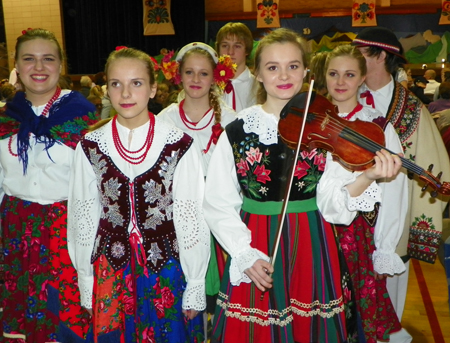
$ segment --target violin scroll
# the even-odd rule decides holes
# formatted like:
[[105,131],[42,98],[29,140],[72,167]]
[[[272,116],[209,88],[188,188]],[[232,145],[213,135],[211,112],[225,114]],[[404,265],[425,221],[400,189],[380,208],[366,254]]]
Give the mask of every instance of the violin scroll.
[[429,185],[433,189],[430,193],[433,198],[437,197],[438,194],[446,195],[450,195],[450,182],[444,182],[442,184],[440,180],[443,172],[439,172],[437,176],[432,175],[433,164],[430,164],[427,171],[425,171],[418,177],[426,184],[422,187],[422,191],[426,191]]

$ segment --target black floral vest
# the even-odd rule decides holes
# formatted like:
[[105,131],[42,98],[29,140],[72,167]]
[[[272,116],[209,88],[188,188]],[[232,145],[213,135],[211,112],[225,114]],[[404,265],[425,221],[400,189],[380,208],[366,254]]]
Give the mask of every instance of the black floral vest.
[[[258,201],[280,201],[284,198],[285,190],[289,177],[289,172],[294,159],[294,151],[285,145],[278,136],[277,144],[266,145],[260,142],[257,133],[245,133],[243,128],[244,120],[238,119],[226,126],[226,131],[235,159],[235,168],[242,193],[246,197]],[[297,161],[289,200],[307,200],[316,196],[316,188],[325,168],[326,158],[326,151],[319,149],[315,149],[310,152],[302,151]]]

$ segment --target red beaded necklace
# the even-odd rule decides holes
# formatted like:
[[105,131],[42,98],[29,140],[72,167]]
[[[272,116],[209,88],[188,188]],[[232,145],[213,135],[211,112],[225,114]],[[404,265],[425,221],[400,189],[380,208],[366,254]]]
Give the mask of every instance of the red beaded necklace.
[[[199,131],[204,129],[209,126],[212,121],[214,117],[214,112],[212,112],[212,116],[208,122],[204,127],[198,128],[195,126],[199,123],[195,123],[191,121],[187,118],[183,108],[184,102],[184,98],[180,103],[179,107],[180,117],[183,123],[187,128],[192,130]],[[202,118],[207,115],[207,113],[212,109],[210,108],[209,108],[206,113],[202,116]]]
[[[132,151],[125,148],[122,143],[121,143],[116,124],[117,116],[114,117],[112,121],[112,133],[114,145],[120,156],[126,161],[132,164],[137,165],[144,161],[151,146],[153,141],[154,133],[155,118],[153,114],[149,113],[149,118],[150,120],[149,127],[146,139],[142,147],[136,151]],[[141,152],[142,150],[144,152],[138,156],[135,155]]]
[[[54,94],[50,100],[49,100],[44,109],[41,113],[40,116],[44,116],[45,117],[47,116],[50,109],[53,104],[59,97],[61,93],[61,91],[60,87],[56,87],[55,93]],[[9,152],[12,156],[16,157],[19,155],[12,152],[12,136],[10,136],[8,143],[8,148]]]

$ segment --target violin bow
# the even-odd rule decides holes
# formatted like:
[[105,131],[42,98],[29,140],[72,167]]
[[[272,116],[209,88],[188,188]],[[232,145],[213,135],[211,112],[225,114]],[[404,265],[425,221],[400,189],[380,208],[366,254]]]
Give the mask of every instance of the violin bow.
[[[280,219],[278,223],[277,229],[276,236],[272,249],[269,262],[274,267],[277,252],[279,247],[279,243],[280,241],[289,199],[290,192],[291,190],[295,172],[295,168],[297,164],[297,160],[300,153],[301,147],[301,143],[303,135],[310,103],[312,92],[313,94],[314,78],[312,75],[310,82],[306,104],[304,110],[304,115],[297,145],[295,150],[294,159],[292,166],[289,173],[288,184],[285,190],[282,208],[280,215]],[[263,292],[260,297],[260,300],[263,300],[265,292]]]

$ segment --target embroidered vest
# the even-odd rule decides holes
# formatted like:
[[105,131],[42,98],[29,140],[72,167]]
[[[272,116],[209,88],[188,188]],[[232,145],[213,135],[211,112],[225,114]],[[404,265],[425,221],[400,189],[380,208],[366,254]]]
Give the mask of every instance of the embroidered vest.
[[97,185],[101,199],[102,211],[91,259],[92,264],[103,252],[114,270],[122,269],[131,259],[131,248],[128,229],[132,217],[130,200],[130,190],[134,200],[137,225],[143,240],[142,244],[147,257],[146,266],[154,272],[159,272],[171,257],[179,260],[178,245],[173,220],[173,207],[172,190],[173,174],[179,161],[192,144],[192,138],[185,134],[180,140],[172,144],[166,144],[155,164],[146,172],[131,180],[117,168],[109,156],[103,154],[97,143],[83,138],[81,145],[97,176]]
[[[285,145],[279,137],[277,144],[266,145],[260,142],[257,133],[245,133],[243,128],[244,120],[238,119],[226,126],[226,133],[233,151],[237,176],[243,195],[248,198],[259,201],[282,201],[285,191],[289,176],[289,172],[294,159],[294,151]],[[289,199],[294,200],[306,200],[316,196],[316,187],[324,170],[326,158],[326,152],[315,148],[311,153],[303,152],[299,156]]]
[[393,97],[389,106],[386,117],[387,119],[394,127],[399,136],[401,143],[404,144],[408,139],[414,133],[418,126],[422,105],[421,101],[411,92],[406,89],[397,82],[394,82],[394,88]]

